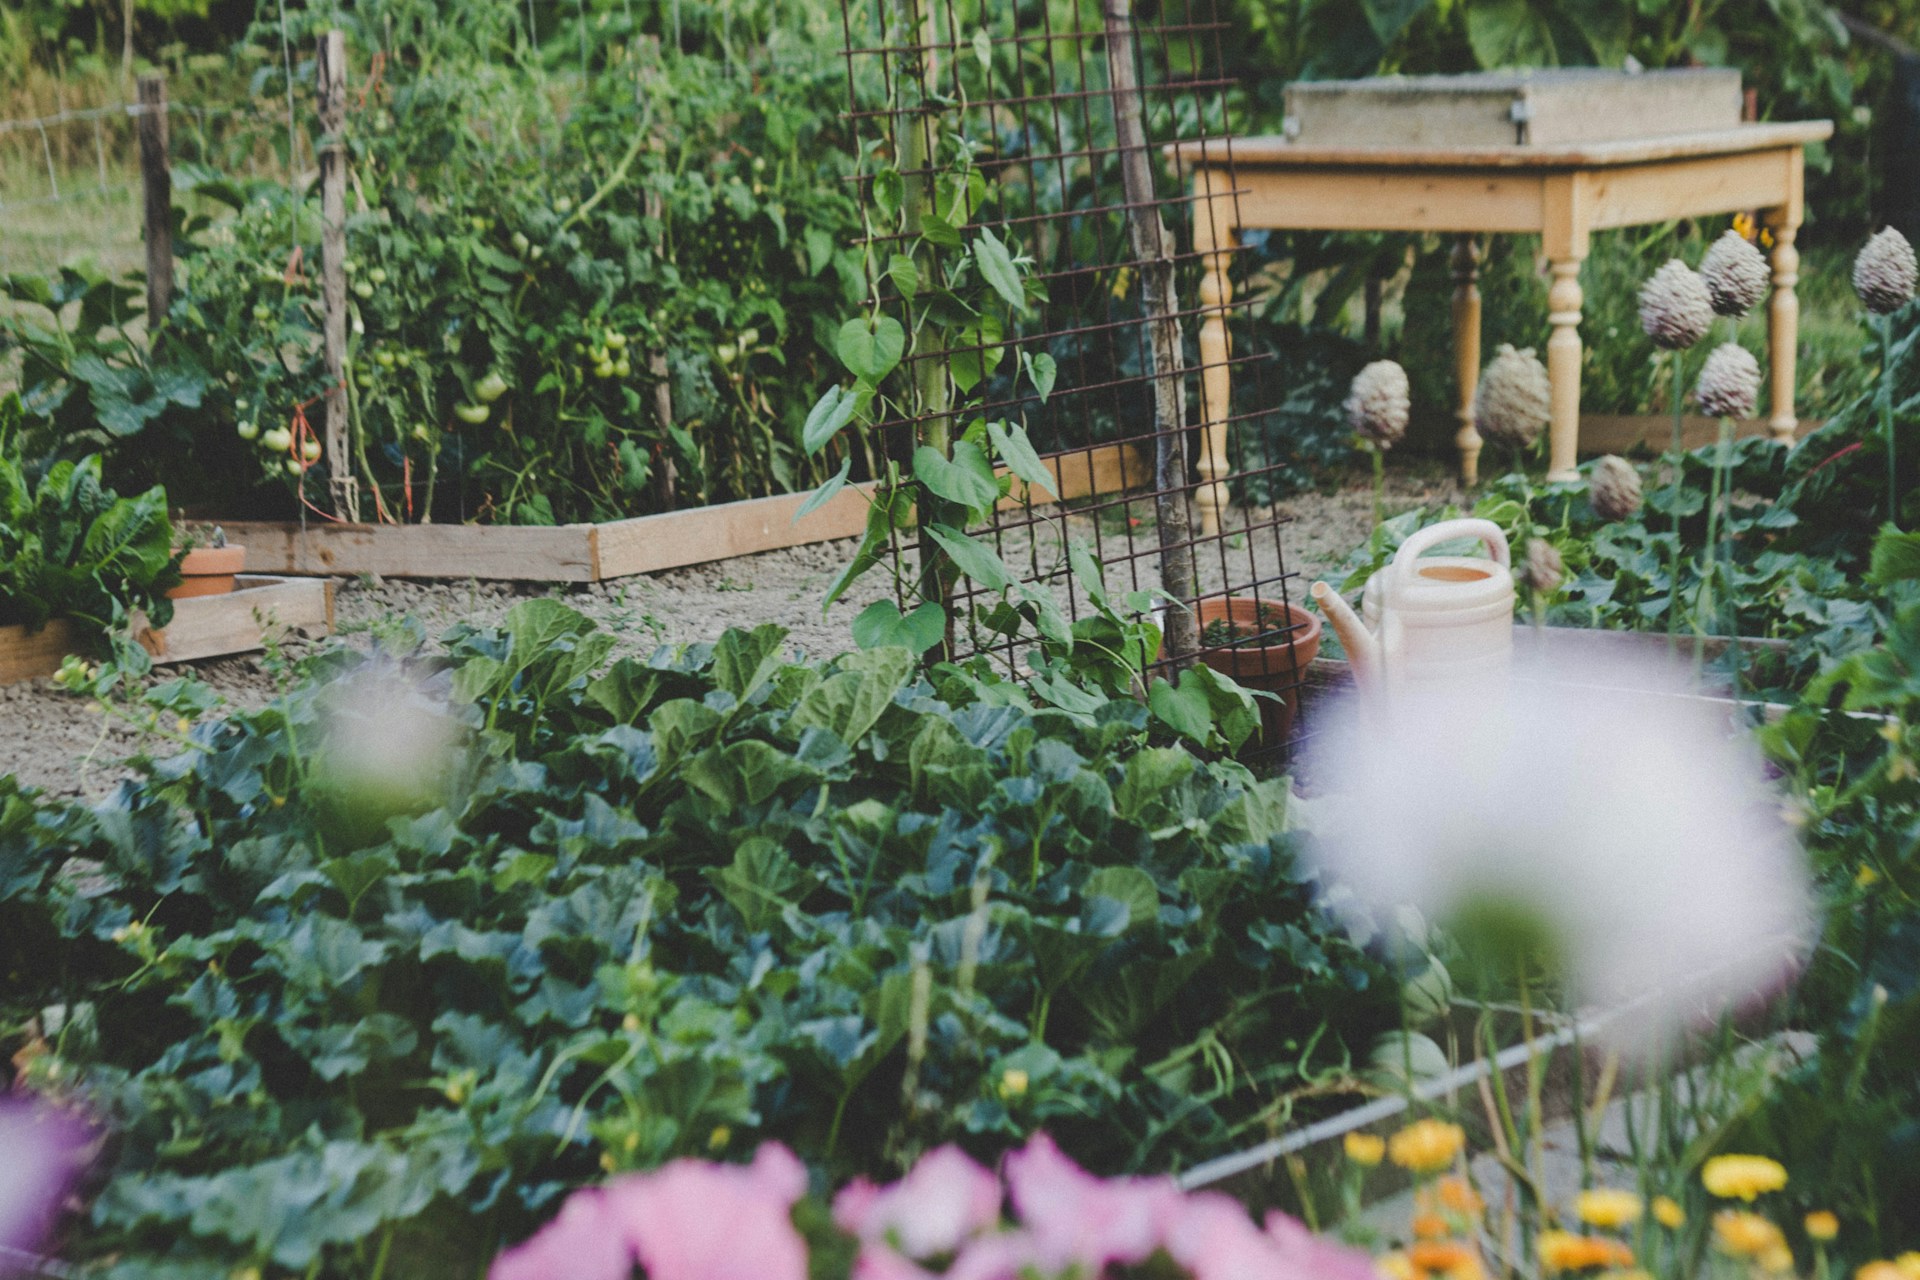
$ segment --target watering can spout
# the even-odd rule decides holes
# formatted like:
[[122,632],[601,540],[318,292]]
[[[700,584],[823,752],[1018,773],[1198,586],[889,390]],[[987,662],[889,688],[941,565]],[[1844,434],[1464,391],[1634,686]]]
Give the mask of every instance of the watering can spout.
[[1346,652],[1357,680],[1363,682],[1370,680],[1379,669],[1380,649],[1378,641],[1367,629],[1363,621],[1332,586],[1322,580],[1311,585],[1310,594],[1319,605]]

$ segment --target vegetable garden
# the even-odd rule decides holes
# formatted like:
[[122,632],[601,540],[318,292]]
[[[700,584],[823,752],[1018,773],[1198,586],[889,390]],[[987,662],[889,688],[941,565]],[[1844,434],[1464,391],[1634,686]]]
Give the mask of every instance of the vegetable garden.
[[[136,4],[119,11],[30,3],[0,26],[0,99],[24,105],[1,139],[0,638],[72,635],[76,649],[7,726],[33,744],[56,697],[121,745],[108,791],[63,795],[0,773],[0,1274],[101,1278],[493,1276],[494,1280],[1265,1277],[1292,1279],[1920,1277],[1920,356],[1915,260],[1898,174],[1920,136],[1900,112],[1920,25],[1896,5],[1538,3],[862,2]],[[1833,117],[1834,137],[1806,152],[1800,256],[1769,259],[1767,209],[1596,234],[1574,291],[1585,452],[1575,480],[1545,478],[1566,294],[1540,243],[1427,231],[1235,232],[1234,141],[1302,131],[1279,114],[1289,80],[1581,66],[1633,78],[1737,66],[1746,121]],[[362,576],[488,577],[536,581],[496,611],[441,585],[451,629],[397,611],[300,639],[256,605],[233,641],[260,690],[236,695],[165,649],[211,594],[249,614],[236,541],[276,528],[311,565],[350,548],[437,547]],[[612,549],[678,538],[678,565],[838,537],[795,593],[853,614],[823,651],[773,623],[748,582],[724,618],[637,620]],[[1799,438],[1764,431],[1760,318],[1797,269]],[[1463,314],[1489,338],[1470,404],[1485,480],[1447,480]],[[1336,556],[1313,549],[1337,505],[1370,514]]]

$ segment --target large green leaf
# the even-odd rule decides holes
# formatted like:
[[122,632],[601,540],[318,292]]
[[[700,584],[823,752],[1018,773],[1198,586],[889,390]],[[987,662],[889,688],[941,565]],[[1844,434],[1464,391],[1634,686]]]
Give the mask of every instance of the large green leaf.
[[847,321],[839,330],[836,340],[836,351],[847,368],[857,377],[875,386],[902,360],[906,343],[905,329],[892,316],[880,315],[871,319],[857,318]]
[[979,447],[966,440],[953,442],[951,460],[933,447],[924,444],[917,447],[912,460],[912,475],[932,493],[967,510],[975,520],[983,518],[999,499],[1000,492],[991,462]]

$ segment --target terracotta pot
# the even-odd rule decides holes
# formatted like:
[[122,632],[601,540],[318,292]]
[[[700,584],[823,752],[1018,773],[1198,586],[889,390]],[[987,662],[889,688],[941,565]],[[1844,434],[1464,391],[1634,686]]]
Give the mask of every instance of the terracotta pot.
[[245,546],[229,545],[222,547],[201,547],[187,551],[180,566],[182,582],[167,592],[168,598],[177,599],[232,593],[237,575],[244,571],[246,555]]
[[1300,606],[1237,596],[1213,596],[1196,601],[1196,623],[1203,638],[1210,624],[1224,619],[1244,637],[1228,642],[1231,647],[1202,648],[1201,661],[1248,688],[1279,694],[1278,699],[1258,698],[1262,721],[1262,747],[1276,747],[1288,741],[1298,704],[1298,687],[1319,651],[1322,629],[1320,618]]

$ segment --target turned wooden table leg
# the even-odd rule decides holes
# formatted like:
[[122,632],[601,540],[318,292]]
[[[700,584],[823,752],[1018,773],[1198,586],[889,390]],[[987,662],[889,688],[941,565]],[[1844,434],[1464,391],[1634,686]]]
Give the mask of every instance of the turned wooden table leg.
[[1580,257],[1551,260],[1552,281],[1548,296],[1551,333],[1547,345],[1547,363],[1551,392],[1548,481],[1566,481],[1578,479],[1577,464],[1582,346],[1578,328],[1582,315],[1583,293],[1579,281]]
[[1226,320],[1233,289],[1228,275],[1230,255],[1220,251],[1209,256],[1199,286],[1199,302],[1204,314],[1197,342],[1201,373],[1201,445],[1197,468],[1200,482],[1195,497],[1203,537],[1218,534],[1229,498],[1226,480],[1230,472],[1228,449],[1228,423],[1231,416],[1230,337]]
[[1451,304],[1457,391],[1456,417],[1460,424],[1454,438],[1460,454],[1460,472],[1463,485],[1471,486],[1478,482],[1478,464],[1483,442],[1474,424],[1474,401],[1481,360],[1481,298],[1477,285],[1481,253],[1476,236],[1463,234],[1456,239],[1450,259],[1454,287]]
[[1792,443],[1796,437],[1795,393],[1797,362],[1797,333],[1799,310],[1796,291],[1799,256],[1795,244],[1799,220],[1783,210],[1767,224],[1775,243],[1771,254],[1772,288],[1768,317],[1770,369],[1770,401],[1769,434],[1777,441]]

